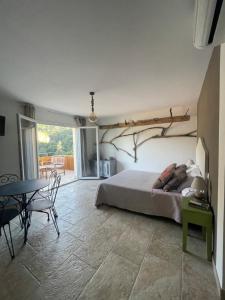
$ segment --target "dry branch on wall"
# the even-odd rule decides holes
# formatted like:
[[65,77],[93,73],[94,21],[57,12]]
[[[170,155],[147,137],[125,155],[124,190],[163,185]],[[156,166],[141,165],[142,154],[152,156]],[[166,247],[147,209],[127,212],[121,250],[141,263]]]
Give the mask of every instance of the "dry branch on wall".
[[[127,132],[134,126],[139,126],[137,125],[130,125],[133,124],[137,124],[133,121],[128,123],[127,124],[125,120],[126,126],[126,128],[121,131],[121,133],[109,140],[106,140],[105,138],[110,129],[116,128],[120,128],[119,127],[115,127],[115,124],[111,125],[108,125],[100,126],[100,129],[104,127],[106,130],[103,134],[101,139],[100,144],[109,144],[113,146],[117,151],[121,151],[125,153],[129,156],[133,158],[134,158],[134,162],[137,162],[137,149],[141,146],[146,142],[153,139],[165,138],[188,137],[196,137],[197,130],[194,130],[190,132],[183,134],[177,134],[169,135],[167,134],[169,130],[172,126],[175,117],[173,117],[172,110],[170,107],[170,117],[168,117],[167,116],[167,120],[170,120],[170,124],[167,126],[158,126],[150,127],[137,131],[130,133]],[[118,139],[126,137],[130,137],[128,136],[132,136],[133,145],[133,149],[132,149],[134,154],[132,154],[126,150],[116,145],[115,142]],[[138,141],[140,137],[141,134],[148,131],[154,130],[156,129],[160,130],[160,133],[156,134],[145,139],[139,142]],[[188,121],[191,117],[187,115],[188,111],[188,109],[186,113],[184,116],[179,116],[179,118],[182,117],[188,117]],[[119,124],[124,124],[122,123],[116,123]],[[166,118],[160,118],[162,119],[166,119]],[[125,126],[119,126],[121,127],[125,127]],[[154,120],[158,120],[160,119],[156,119]]]
[[184,115],[180,116],[172,116],[172,115],[169,117],[157,118],[142,120],[133,121],[133,120],[130,121],[126,121],[126,119],[123,123],[119,123],[104,125],[100,125],[99,128],[102,129],[111,129],[127,127],[143,126],[160,124],[167,123],[171,123],[189,121],[190,119],[190,115],[186,114],[189,112],[187,111]]

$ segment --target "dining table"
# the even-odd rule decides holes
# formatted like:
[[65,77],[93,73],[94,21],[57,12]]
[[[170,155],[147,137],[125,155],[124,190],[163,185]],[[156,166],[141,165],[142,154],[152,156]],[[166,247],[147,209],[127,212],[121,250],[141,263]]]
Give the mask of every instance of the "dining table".
[[20,203],[21,207],[22,216],[22,220],[24,229],[24,243],[26,244],[27,240],[28,230],[30,224],[29,221],[29,216],[27,208],[27,205],[33,200],[35,196],[41,189],[45,188],[50,184],[49,180],[45,179],[31,179],[27,180],[24,180],[7,184],[5,185],[0,186],[0,197],[11,197]]

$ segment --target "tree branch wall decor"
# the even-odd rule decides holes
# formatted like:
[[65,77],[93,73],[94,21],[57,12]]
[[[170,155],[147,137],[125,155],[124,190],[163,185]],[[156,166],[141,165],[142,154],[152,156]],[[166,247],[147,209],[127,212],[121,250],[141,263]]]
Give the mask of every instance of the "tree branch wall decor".
[[[156,126],[150,127],[137,131],[133,132],[129,132],[132,127],[137,126],[135,121],[129,122],[129,126],[122,130],[119,134],[108,140],[106,140],[106,136],[110,129],[117,128],[125,127],[126,126],[114,127],[117,124],[100,126],[100,128],[108,126],[103,134],[99,144],[108,144],[113,146],[117,151],[121,151],[125,153],[129,156],[134,159],[134,162],[137,162],[137,151],[142,145],[148,141],[153,139],[168,138],[183,137],[187,137],[192,138],[197,136],[197,129],[183,134],[168,134],[168,132],[171,128],[174,122],[174,117],[172,112],[172,108],[170,108],[170,117],[167,116],[167,120],[170,120],[170,124],[167,126]],[[133,145],[132,153],[116,145],[115,141],[125,137],[132,137]],[[159,130],[160,132],[144,139],[139,141],[142,134],[153,130]],[[183,122],[187,120],[186,116],[189,121],[190,117],[188,114],[188,110],[184,116]],[[116,123],[119,124],[126,124],[124,123]],[[179,116],[181,122],[182,118]],[[165,120],[166,118],[160,118]],[[143,125],[138,126],[144,126]]]
[[184,115],[178,116],[173,116],[160,118],[146,119],[145,120],[129,121],[126,120],[122,123],[109,124],[105,125],[101,125],[100,124],[99,129],[110,129],[128,127],[143,126],[159,124],[168,123],[174,122],[172,123],[178,122],[189,121],[190,119],[190,115],[188,115],[188,109],[187,111]]

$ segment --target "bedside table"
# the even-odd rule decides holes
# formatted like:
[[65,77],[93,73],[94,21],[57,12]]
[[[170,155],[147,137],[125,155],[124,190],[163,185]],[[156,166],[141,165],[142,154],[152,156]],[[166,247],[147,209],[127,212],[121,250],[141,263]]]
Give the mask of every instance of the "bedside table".
[[189,197],[183,197],[182,200],[182,217],[183,239],[183,251],[186,251],[187,242],[188,230],[188,225],[189,223],[202,226],[206,233],[207,256],[207,260],[211,260],[212,252],[212,243],[213,221],[213,214],[211,209],[209,210],[205,210],[198,208],[193,207],[189,205],[189,201],[193,198]]

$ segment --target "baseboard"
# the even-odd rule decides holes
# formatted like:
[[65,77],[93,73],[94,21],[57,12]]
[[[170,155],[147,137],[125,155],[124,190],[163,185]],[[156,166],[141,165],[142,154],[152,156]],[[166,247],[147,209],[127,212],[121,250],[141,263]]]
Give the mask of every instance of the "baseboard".
[[213,256],[212,258],[212,262],[213,270],[215,278],[218,291],[218,292],[220,299],[221,300],[225,300],[225,289],[222,289],[220,285],[219,279],[216,268],[215,262]]

